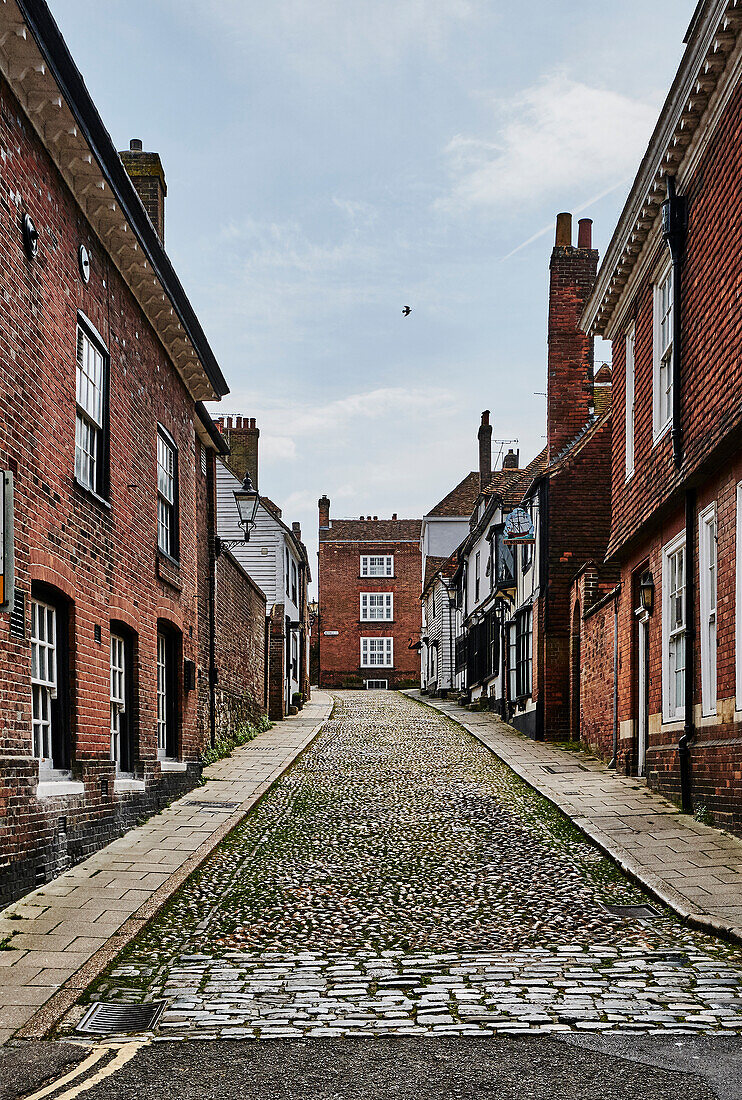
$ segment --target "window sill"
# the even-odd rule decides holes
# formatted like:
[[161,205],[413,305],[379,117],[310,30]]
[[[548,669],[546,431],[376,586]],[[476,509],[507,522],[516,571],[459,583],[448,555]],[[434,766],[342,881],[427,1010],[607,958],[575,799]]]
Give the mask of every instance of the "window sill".
[[180,563],[157,549],[156,568],[158,578],[165,583],[179,592],[182,591],[182,584],[180,578]]
[[183,761],[169,759],[160,760],[160,767],[162,772],[175,773],[183,773],[187,771],[187,763]]
[[135,792],[143,793],[146,789],[146,784],[144,780],[140,780],[123,776],[115,778],[114,783],[114,794],[119,794]]
[[394,626],[396,621],[393,619],[360,619],[358,622],[360,626]]
[[392,581],[398,578],[396,575],[386,576],[371,576],[359,575],[358,579],[365,582],[366,581]]
[[670,431],[672,426],[672,420],[669,420],[657,433],[653,433],[652,446],[656,446]]
[[59,797],[71,797],[84,795],[85,791],[84,784],[81,782],[66,778],[51,778],[38,781],[36,796],[39,800],[48,798]]
[[102,497],[92,489],[85,485],[75,476],[73,479],[74,485],[79,492],[105,510],[111,512],[111,505],[110,501]]

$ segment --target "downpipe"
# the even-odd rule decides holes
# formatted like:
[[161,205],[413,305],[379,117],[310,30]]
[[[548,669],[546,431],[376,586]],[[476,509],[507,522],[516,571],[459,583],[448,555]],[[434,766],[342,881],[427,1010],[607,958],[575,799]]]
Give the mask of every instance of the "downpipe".
[[608,769],[615,769],[617,765],[618,743],[618,679],[619,657],[618,628],[618,593],[614,602],[614,640],[613,663],[613,719],[612,742],[612,758],[608,765]]

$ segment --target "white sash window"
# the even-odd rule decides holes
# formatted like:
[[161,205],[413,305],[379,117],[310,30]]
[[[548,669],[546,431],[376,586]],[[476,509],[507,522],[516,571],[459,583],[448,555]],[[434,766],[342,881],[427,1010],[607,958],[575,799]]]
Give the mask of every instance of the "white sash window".
[[360,593],[360,618],[365,621],[380,620],[392,621],[393,617],[393,593]]
[[715,505],[711,505],[699,517],[700,618],[701,632],[701,667],[702,711],[703,715],[714,715],[717,709],[717,669],[716,665],[717,635],[717,526]]
[[31,665],[33,753],[36,758],[51,763],[53,757],[52,734],[52,701],[57,697],[58,679],[57,640],[57,615],[55,607],[37,600],[31,600]]
[[391,667],[393,663],[393,638],[361,638],[361,667]]
[[680,535],[663,549],[662,587],[663,593],[663,696],[665,721],[684,717],[685,699],[686,652],[686,567],[684,535]]

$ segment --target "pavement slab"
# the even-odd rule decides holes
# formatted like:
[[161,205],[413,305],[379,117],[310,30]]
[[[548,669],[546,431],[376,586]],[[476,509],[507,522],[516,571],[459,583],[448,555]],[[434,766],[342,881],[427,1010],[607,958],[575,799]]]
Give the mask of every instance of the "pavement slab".
[[[331,710],[331,700],[319,691],[298,715],[278,723],[224,759],[204,769],[204,784],[57,878],[0,912],[0,1029],[0,1044],[13,1032],[38,1039],[80,993],[75,977],[84,967],[87,985],[208,855],[315,738]],[[205,801],[225,805],[219,813],[205,813],[199,803]],[[31,989],[24,1001],[19,989],[25,985]],[[71,982],[72,995],[59,988]],[[46,996],[39,1001],[38,988],[46,989]]]

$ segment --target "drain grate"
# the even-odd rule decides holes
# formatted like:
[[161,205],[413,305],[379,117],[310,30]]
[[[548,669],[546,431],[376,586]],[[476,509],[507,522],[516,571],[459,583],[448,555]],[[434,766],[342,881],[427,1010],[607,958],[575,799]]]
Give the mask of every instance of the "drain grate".
[[75,1029],[80,1032],[103,1035],[149,1031],[155,1028],[166,1005],[165,1001],[141,1003],[112,1003],[98,1002],[93,1004]]
[[584,772],[589,770],[580,764],[560,764],[558,765],[541,765],[542,769],[547,772],[554,774],[559,774],[568,772],[579,771]]
[[190,807],[197,807],[210,810],[226,812],[232,812],[239,807],[240,803],[236,802],[222,802],[212,801],[190,800],[186,804]]
[[659,916],[658,911],[653,907],[649,905],[627,905],[605,904],[604,907],[607,911],[616,916],[628,918],[645,919],[652,919]]

